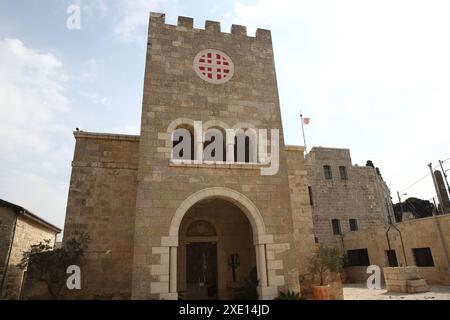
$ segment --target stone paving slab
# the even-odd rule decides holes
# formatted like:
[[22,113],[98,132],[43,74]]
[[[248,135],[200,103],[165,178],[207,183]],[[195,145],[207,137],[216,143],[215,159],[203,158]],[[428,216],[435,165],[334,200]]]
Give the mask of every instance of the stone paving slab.
[[450,286],[430,286],[430,291],[425,293],[408,294],[404,293],[388,293],[384,286],[379,290],[371,289],[367,289],[366,284],[344,284],[343,288],[344,294],[344,300],[450,300]]

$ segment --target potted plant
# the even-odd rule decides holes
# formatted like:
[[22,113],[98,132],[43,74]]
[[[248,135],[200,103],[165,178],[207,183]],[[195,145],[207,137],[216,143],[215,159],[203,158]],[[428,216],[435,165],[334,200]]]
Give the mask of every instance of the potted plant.
[[257,289],[259,281],[258,282],[257,274],[257,270],[255,266],[250,272],[248,276],[244,279],[244,286],[240,288],[237,288],[235,294],[234,299],[237,300],[258,300],[258,294]]
[[320,285],[313,285],[312,288],[314,299],[319,300],[330,300],[330,286],[326,283],[327,279],[327,275],[331,272],[339,272],[342,270],[343,262],[343,258],[339,251],[335,248],[325,246],[321,244],[314,255],[310,258],[309,265],[309,270],[314,276],[318,276],[320,280]]
[[304,300],[304,299],[299,292],[296,292],[288,290],[287,292],[280,291],[279,294],[279,296],[274,300]]

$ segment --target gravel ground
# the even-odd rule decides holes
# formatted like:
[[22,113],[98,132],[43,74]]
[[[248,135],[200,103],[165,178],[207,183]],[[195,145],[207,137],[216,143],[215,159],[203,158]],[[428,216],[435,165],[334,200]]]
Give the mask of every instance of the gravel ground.
[[367,289],[366,284],[344,284],[344,288],[343,288],[345,300],[450,300],[450,286],[430,286],[430,292],[424,293],[411,294],[401,293],[389,293],[383,288],[380,290],[371,289]]

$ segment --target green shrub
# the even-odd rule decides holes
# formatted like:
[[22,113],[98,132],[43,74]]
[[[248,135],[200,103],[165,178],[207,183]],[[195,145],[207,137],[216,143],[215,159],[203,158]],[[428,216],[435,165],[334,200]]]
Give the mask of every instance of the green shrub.
[[244,279],[245,283],[243,287],[236,289],[235,297],[233,297],[237,300],[258,300],[258,295],[257,290],[258,282],[259,284],[257,277],[257,269],[253,268],[250,272],[248,276]]
[[26,281],[37,282],[42,282],[46,284],[48,292],[53,299],[58,299],[66,283],[67,275],[66,271],[68,266],[73,265],[79,265],[80,261],[84,254],[90,242],[89,236],[85,233],[81,233],[72,238],[64,243],[63,247],[54,249],[50,240],[45,240],[38,244],[32,245],[28,251],[23,252],[21,262],[16,266],[23,270],[27,269],[27,274]]
[[296,292],[288,290],[289,291],[285,292],[280,291],[279,296],[274,300],[304,300],[304,299],[299,292]]
[[335,248],[331,247],[327,247],[321,244],[315,254],[310,258],[309,263],[309,271],[314,275],[319,276],[320,280],[320,285],[323,286],[328,272],[340,272],[342,269],[344,260],[342,254]]

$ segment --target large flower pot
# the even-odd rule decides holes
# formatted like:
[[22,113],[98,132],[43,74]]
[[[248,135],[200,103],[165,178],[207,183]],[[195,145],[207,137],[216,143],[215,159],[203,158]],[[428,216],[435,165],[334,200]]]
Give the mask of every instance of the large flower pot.
[[346,272],[344,271],[342,271],[342,272],[338,274],[341,280],[342,284],[346,283],[350,280]]
[[329,285],[319,286],[313,285],[312,288],[313,295],[315,300],[330,300],[330,287]]

